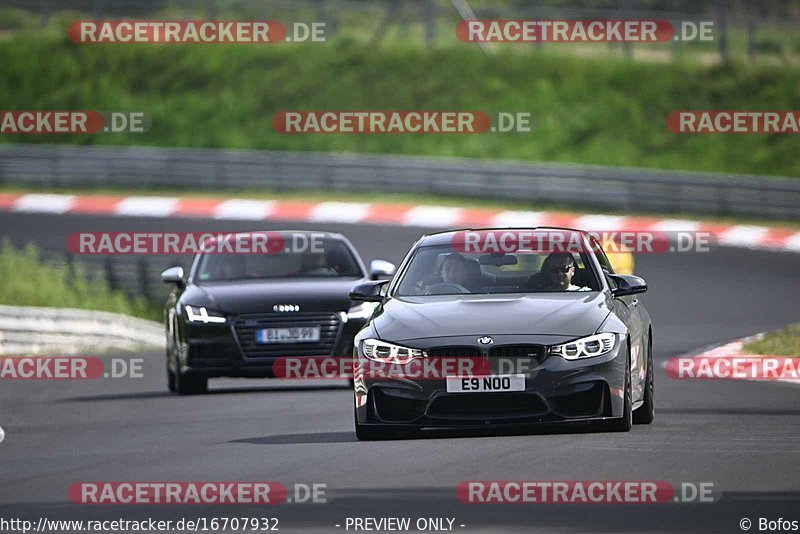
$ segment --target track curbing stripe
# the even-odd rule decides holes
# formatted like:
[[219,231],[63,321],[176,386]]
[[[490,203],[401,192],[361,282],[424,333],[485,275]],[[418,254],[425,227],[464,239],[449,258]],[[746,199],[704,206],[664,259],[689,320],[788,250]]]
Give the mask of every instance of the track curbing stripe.
[[281,201],[230,198],[219,200],[191,197],[72,195],[56,194],[0,194],[0,211],[51,214],[98,214],[133,217],[177,217],[240,220],[278,220],[319,223],[324,222],[348,224],[389,224],[411,227],[516,227],[537,226],[576,227],[588,230],[615,231],[658,231],[667,232],[708,230],[718,235],[720,247],[759,249],[800,253],[800,231],[790,228],[727,224],[681,219],[538,211],[510,210],[491,210],[432,205],[409,205],[329,201],[323,202]]

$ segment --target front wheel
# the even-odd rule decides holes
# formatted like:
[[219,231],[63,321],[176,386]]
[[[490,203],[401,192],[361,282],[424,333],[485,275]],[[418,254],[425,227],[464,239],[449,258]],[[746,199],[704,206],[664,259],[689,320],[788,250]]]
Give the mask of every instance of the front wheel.
[[167,368],[167,383],[169,391],[174,393],[177,391],[176,384],[176,377],[174,372]]
[[171,355],[169,349],[167,349],[166,362],[166,373],[168,389],[171,392],[176,393],[176,379],[175,372],[170,369],[170,365]]
[[655,413],[654,398],[654,375],[652,351],[652,340],[650,339],[648,351],[648,367],[646,377],[646,381],[644,393],[643,404],[633,413],[633,422],[636,424],[649,424],[653,422]]
[[355,430],[356,436],[359,441],[379,441],[392,439],[397,436],[394,432],[378,427],[371,425],[363,425],[356,422],[355,425]]
[[174,373],[175,377],[175,391],[180,395],[189,395],[204,394],[207,392],[208,384],[208,377],[182,374],[179,370]]
[[377,425],[364,425],[359,423],[358,420],[355,407],[354,408],[354,424],[356,436],[359,441],[376,441],[392,439],[396,437],[396,433],[388,428]]

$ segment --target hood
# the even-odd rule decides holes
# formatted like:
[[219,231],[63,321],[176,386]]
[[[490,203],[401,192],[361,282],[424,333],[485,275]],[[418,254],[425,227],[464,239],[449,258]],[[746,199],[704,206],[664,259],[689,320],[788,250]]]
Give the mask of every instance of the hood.
[[229,314],[258,313],[271,313],[275,304],[296,304],[300,306],[300,311],[347,311],[350,306],[349,292],[361,279],[348,278],[340,279],[311,279],[307,278],[289,281],[285,280],[268,281],[256,280],[206,283],[202,285],[190,285],[180,298],[183,304],[203,306]]
[[601,325],[610,312],[604,295],[599,292],[585,293],[557,293],[498,295],[457,295],[395,298],[386,302],[373,324],[380,338],[389,341],[400,341],[433,337],[479,335],[530,334],[559,335],[577,337],[593,334]]

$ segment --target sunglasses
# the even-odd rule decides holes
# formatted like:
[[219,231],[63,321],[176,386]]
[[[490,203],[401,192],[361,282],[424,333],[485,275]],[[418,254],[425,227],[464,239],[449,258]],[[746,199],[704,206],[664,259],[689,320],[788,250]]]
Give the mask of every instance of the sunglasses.
[[569,272],[574,266],[574,263],[573,265],[563,266],[550,267],[548,268],[548,272],[552,273],[556,273],[560,272],[565,274]]

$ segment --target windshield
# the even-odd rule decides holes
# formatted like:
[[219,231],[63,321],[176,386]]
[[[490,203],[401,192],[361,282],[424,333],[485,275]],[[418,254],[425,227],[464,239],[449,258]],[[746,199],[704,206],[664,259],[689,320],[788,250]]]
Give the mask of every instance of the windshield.
[[348,246],[343,242],[332,239],[324,239],[321,249],[317,248],[312,251],[280,253],[203,254],[199,261],[196,277],[197,283],[231,280],[285,278],[344,278],[348,277],[359,278],[363,276],[363,272]]
[[451,245],[420,247],[414,255],[403,275],[396,292],[398,296],[466,294],[529,293],[568,291],[595,291],[600,289],[586,254],[565,252],[548,253],[520,250],[510,253],[491,254],[454,252]]

